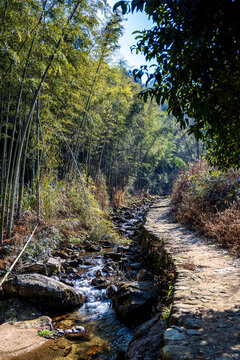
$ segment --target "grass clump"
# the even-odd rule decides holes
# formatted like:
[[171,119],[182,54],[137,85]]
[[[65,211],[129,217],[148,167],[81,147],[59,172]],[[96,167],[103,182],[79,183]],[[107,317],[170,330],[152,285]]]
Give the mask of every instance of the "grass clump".
[[39,336],[44,337],[52,335],[52,331],[45,329],[47,330],[43,330],[39,332],[38,333]]
[[178,221],[182,223],[189,224],[202,233],[217,240],[218,242],[227,247],[235,254],[240,255],[240,172],[232,169],[225,172],[220,171],[217,169],[209,166],[205,160],[193,165],[186,171],[181,174],[179,179],[176,184],[172,196],[172,200],[175,207],[175,214]]

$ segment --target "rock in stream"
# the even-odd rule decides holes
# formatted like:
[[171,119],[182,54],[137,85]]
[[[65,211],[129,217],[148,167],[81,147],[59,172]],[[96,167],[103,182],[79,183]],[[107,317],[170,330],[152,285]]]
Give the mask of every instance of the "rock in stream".
[[131,326],[135,326],[147,320],[151,316],[152,308],[156,300],[157,295],[153,288],[152,284],[147,281],[142,281],[140,282],[131,282],[123,284],[118,290],[115,296],[113,297],[112,302],[113,307],[116,312],[117,316],[125,323]]
[[83,302],[83,296],[78,293],[74,288],[64,284],[61,282],[43,275],[37,274],[22,274],[16,276],[9,279],[3,283],[3,289],[7,294],[23,298],[35,303],[38,303],[42,305],[52,306],[56,309],[65,309],[71,307],[75,307],[81,305]]

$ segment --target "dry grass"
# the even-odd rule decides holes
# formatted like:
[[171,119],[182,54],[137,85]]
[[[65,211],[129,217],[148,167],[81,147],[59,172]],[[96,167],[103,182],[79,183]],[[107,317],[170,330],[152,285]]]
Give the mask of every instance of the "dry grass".
[[230,207],[223,211],[218,213],[213,217],[205,221],[204,226],[205,232],[209,237],[217,239],[219,243],[232,249],[233,253],[240,255],[240,206],[239,202],[231,205]]
[[115,188],[114,186],[113,193],[113,203],[115,208],[118,208],[124,205],[125,205],[126,201],[125,202],[125,197],[126,191],[119,188]]
[[210,168],[206,162],[201,162],[194,165],[187,171],[181,174],[180,178],[176,184],[172,196],[172,200],[175,206],[175,216],[179,222],[190,225],[201,233],[217,240],[222,245],[229,248],[234,255],[240,255],[240,203],[239,199],[240,189],[240,172],[231,170],[227,172],[223,173],[216,169]]

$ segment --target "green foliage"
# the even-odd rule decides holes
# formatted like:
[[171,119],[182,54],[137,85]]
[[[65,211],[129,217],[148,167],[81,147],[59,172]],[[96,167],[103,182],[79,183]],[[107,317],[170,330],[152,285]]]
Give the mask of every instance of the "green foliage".
[[240,112],[238,102],[240,91],[240,83],[239,79],[240,69],[239,61],[240,41],[239,36],[240,16],[240,8],[237,1],[224,0],[220,2],[213,0],[207,1],[201,0],[197,1],[185,0],[176,1],[134,0],[129,3],[128,1],[119,1],[114,8],[120,6],[123,12],[132,11],[145,11],[153,22],[153,28],[136,33],[137,44],[132,48],[143,53],[146,59],[155,62],[152,73],[148,73],[147,65],[141,66],[140,70],[134,70],[135,78],[141,78],[143,74],[147,72],[150,87],[142,91],[142,96],[145,102],[148,97],[155,98],[159,105],[167,102],[169,109],[183,127],[190,125],[190,130],[198,138],[203,138],[208,141],[209,154],[213,162],[224,168],[232,166],[239,167],[240,128],[239,123]]
[[42,337],[44,337],[48,336],[52,334],[52,331],[48,330],[43,330],[39,332],[38,331],[38,335]]
[[167,306],[163,306],[162,310],[161,308],[161,313],[160,317],[162,321],[163,320],[167,322],[169,320],[171,313],[171,308]]
[[72,237],[68,240],[72,243],[75,244],[79,244],[83,243],[83,239],[81,238],[76,237]]
[[[8,4],[4,2],[0,3],[0,80],[1,84],[0,99],[0,144],[1,154],[0,165],[1,175],[0,184],[1,218],[0,245],[7,226],[10,238],[14,217],[20,219],[24,210],[30,211],[37,221],[43,218],[46,223],[51,224],[58,220],[67,228],[67,238],[80,238],[72,228],[76,220],[83,233],[88,232],[93,240],[115,237],[104,213],[108,212],[109,198],[114,199],[114,189],[119,189],[119,193],[125,194],[127,188],[133,192],[148,191],[157,193],[169,191],[173,180],[190,159],[196,159],[195,144],[191,137],[188,141],[172,119],[154,103],[142,101],[136,96],[142,88],[140,84],[135,82],[131,73],[124,62],[114,63],[110,60],[118,46],[118,41],[122,33],[122,17],[118,14],[112,14],[105,1],[98,0],[77,2],[72,1],[44,1],[30,0],[26,2],[14,1]],[[83,180],[91,210],[84,199],[85,195],[75,168],[75,162],[85,176]],[[39,245],[29,256],[36,257],[44,245]]]
[[174,290],[174,286],[172,285],[170,285],[169,288],[166,299],[167,302],[169,302],[172,298]]

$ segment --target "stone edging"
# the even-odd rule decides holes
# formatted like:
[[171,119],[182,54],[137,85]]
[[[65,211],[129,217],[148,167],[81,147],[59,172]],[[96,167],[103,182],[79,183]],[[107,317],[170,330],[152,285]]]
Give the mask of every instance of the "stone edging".
[[240,359],[240,283],[239,279],[240,269],[240,261],[231,257],[228,253],[211,242],[199,236],[194,232],[181,225],[174,222],[171,212],[171,205],[169,199],[163,199],[161,202],[152,206],[147,216],[143,231],[143,237],[141,243],[143,250],[152,264],[154,272],[163,279],[163,284],[166,291],[176,275],[174,290],[172,313],[169,322],[169,327],[165,332],[163,338],[162,359],[167,360],[181,360],[185,359],[204,360],[221,360]]

